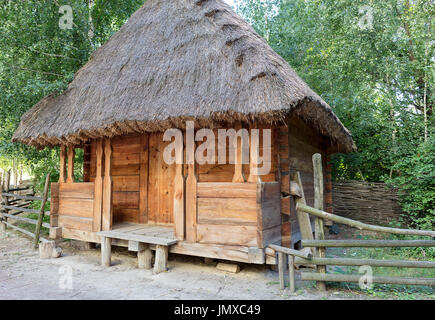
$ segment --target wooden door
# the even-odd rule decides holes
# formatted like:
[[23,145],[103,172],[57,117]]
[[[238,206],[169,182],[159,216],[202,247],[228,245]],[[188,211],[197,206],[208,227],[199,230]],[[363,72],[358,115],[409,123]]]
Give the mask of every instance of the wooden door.
[[163,133],[156,133],[149,136],[149,165],[148,200],[148,222],[158,224],[173,224],[174,220],[173,213],[174,191],[174,183],[176,171],[176,164],[168,165],[163,158],[163,152],[165,148],[170,142],[163,142]]

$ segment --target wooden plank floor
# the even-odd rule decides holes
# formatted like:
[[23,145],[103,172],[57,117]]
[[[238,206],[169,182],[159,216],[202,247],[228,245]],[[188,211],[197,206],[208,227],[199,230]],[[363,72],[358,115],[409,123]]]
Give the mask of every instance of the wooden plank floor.
[[172,226],[159,225],[147,224],[123,223],[118,223],[113,226],[111,230],[118,232],[138,235],[151,237],[155,237],[167,239],[171,239],[171,240],[175,239],[174,234],[174,230]]

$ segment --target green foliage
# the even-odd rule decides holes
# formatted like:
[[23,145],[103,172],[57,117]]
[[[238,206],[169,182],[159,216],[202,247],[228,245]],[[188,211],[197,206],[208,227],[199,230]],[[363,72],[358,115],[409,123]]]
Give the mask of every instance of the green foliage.
[[428,142],[420,144],[412,154],[399,160],[392,168],[399,173],[398,176],[390,180],[391,183],[399,188],[401,201],[403,205],[403,209],[407,212],[414,225],[421,228],[431,230],[435,229],[435,139],[432,137]]
[[[413,1],[403,0],[370,1],[364,0],[274,0],[266,1],[238,0],[236,4],[238,10],[269,43],[297,72],[308,84],[333,107],[334,111],[343,123],[352,133],[358,149],[356,153],[334,155],[333,178],[338,179],[352,179],[374,181],[390,181],[401,190],[404,208],[418,226],[433,227],[433,188],[429,187],[433,181],[433,156],[417,147],[423,143],[425,128],[430,132],[425,151],[433,143],[431,127],[435,124],[433,113],[434,64],[435,60],[433,34],[431,21],[435,12],[434,1],[420,0]],[[426,106],[427,122],[423,119]],[[370,9],[371,19],[365,19]],[[432,168],[432,174],[426,172]]]
[[[58,152],[46,149],[41,152],[21,144],[12,144],[11,139],[22,115],[45,96],[53,92],[62,92],[73,78],[76,71],[88,61],[93,51],[103,44],[125,23],[129,16],[143,4],[144,0],[97,0],[93,1],[73,0],[66,1],[58,0],[28,0],[24,1],[0,0],[0,70],[0,168],[7,169],[12,167],[12,159],[21,164],[34,175],[40,190],[46,174],[51,171],[53,181],[58,175]],[[73,29],[61,29],[58,24],[62,14],[58,12],[61,5],[70,5],[73,12]],[[81,169],[82,159],[77,156],[76,167],[77,178]]]

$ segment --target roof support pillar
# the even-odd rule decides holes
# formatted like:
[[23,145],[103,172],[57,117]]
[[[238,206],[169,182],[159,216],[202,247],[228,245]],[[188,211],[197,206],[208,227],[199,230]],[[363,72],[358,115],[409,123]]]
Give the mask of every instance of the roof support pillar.
[[65,183],[66,179],[66,146],[62,144],[60,148],[60,170],[59,179],[59,183]]
[[112,182],[111,170],[112,164],[112,150],[111,141],[110,137],[105,139],[104,156],[105,159],[104,166],[103,195],[103,203],[102,226],[102,230],[107,231],[111,230],[112,226]]
[[195,148],[194,137],[195,133],[194,131],[193,122],[191,123],[187,122],[186,133],[186,156],[188,167],[187,171],[186,188],[185,193],[186,191],[186,240],[192,242],[196,242],[197,236],[196,232],[197,218],[197,178],[195,170]]
[[68,148],[67,154],[68,158],[68,170],[67,183],[74,183],[74,164],[75,150],[74,146],[70,145]]
[[[243,173],[243,133],[240,137],[240,138],[236,136],[234,140],[235,156],[235,170],[234,175],[232,181],[235,182],[246,182],[246,180]],[[241,130],[242,126],[240,122],[235,123],[235,129],[237,132]]]

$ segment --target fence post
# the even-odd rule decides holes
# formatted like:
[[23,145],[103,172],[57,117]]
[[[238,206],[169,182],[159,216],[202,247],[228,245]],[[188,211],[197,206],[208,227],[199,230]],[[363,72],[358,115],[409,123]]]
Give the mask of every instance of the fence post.
[[[5,171],[4,184],[4,190],[2,185],[2,191],[3,189],[5,193],[7,193],[9,192],[10,184],[10,168],[6,173]],[[3,202],[5,206],[7,206],[9,205],[9,201],[8,196],[3,196]],[[2,228],[5,232],[7,227],[5,223],[2,223]],[[5,208],[3,208],[3,212],[7,214],[8,214],[9,210]],[[7,222],[7,217],[4,217],[3,215],[2,220],[5,222]]]
[[284,278],[285,266],[285,257],[283,252],[278,252],[278,267],[279,277],[280,289],[283,290],[284,290],[285,286]]
[[[324,199],[323,194],[323,188],[324,184],[322,168],[322,159],[321,154],[317,153],[312,156],[314,175],[314,206],[316,209],[323,210],[323,203]],[[323,219],[316,217],[315,220],[315,240],[324,240],[324,226]],[[325,248],[316,248],[316,256],[320,258],[325,258],[326,254]],[[326,291],[326,286],[325,282],[318,281],[317,286],[318,290],[322,291]],[[326,266],[321,266],[317,265],[317,269],[319,273],[326,274]]]
[[41,226],[42,226],[44,216],[45,212],[45,205],[47,200],[50,178],[50,173],[48,173],[46,177],[44,189],[43,198],[40,209],[38,220],[36,227],[35,233],[34,244],[34,249],[37,249],[39,242]]
[[[6,225],[3,221],[5,217],[3,216],[4,208],[1,208],[0,213],[0,235],[4,235],[6,231]],[[4,188],[4,175],[1,174],[1,171],[0,174],[0,193],[1,191],[0,197],[1,195],[0,201],[3,201],[3,199],[2,195],[4,191],[3,186]]]
[[294,256],[292,255],[288,255],[289,274],[289,282],[290,292],[293,293],[295,292],[295,277],[294,260]]

